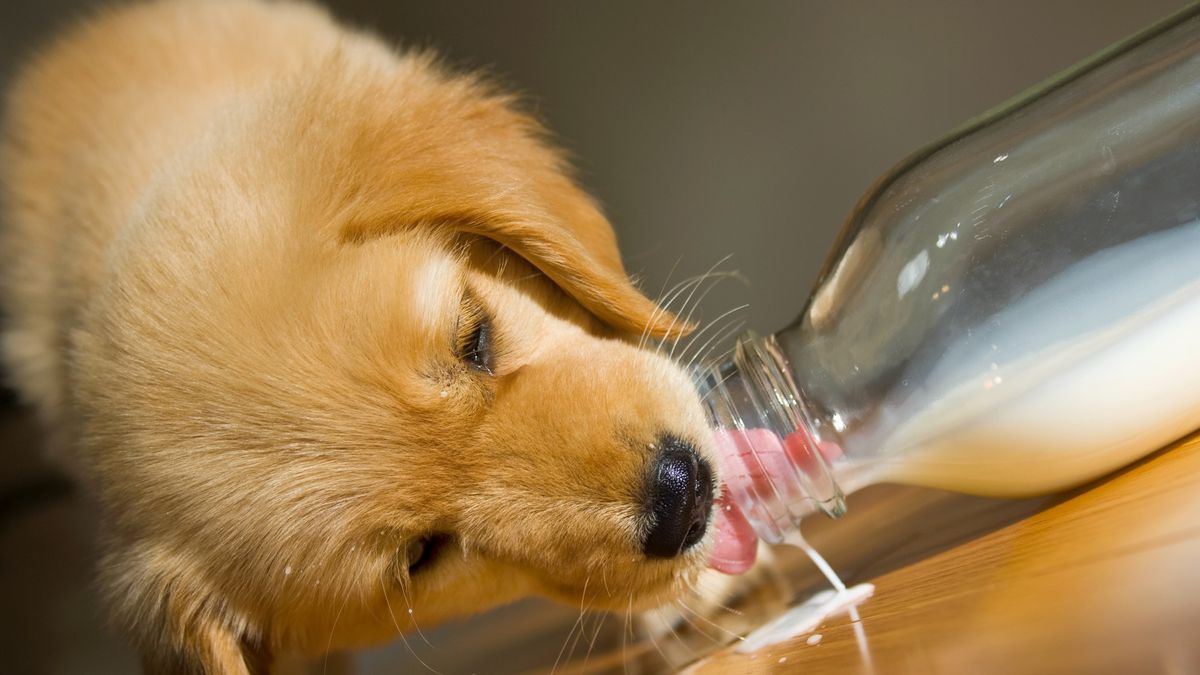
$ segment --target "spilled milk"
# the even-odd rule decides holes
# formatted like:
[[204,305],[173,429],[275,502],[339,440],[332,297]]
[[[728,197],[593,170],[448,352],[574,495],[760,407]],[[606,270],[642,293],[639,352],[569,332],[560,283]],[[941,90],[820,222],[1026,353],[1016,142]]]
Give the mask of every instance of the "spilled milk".
[[[856,607],[874,594],[874,585],[867,583],[847,587],[829,564],[798,532],[794,530],[783,543],[802,549],[833,587],[815,594],[806,601],[793,607],[780,616],[755,630],[744,638],[735,651],[741,653],[753,653],[765,647],[787,641],[801,635],[812,633],[829,619],[846,612],[854,623],[860,622]],[[820,635],[813,635],[806,643],[812,647],[821,641]]]

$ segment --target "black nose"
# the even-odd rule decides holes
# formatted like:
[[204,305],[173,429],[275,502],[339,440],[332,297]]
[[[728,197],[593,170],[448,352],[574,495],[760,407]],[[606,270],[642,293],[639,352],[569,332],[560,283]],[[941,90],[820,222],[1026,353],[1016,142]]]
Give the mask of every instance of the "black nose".
[[651,469],[648,504],[651,512],[652,524],[642,548],[647,557],[666,558],[673,557],[697,543],[704,535],[712,505],[713,481],[711,467],[697,453],[691,445],[677,439],[669,438],[660,443],[658,456]]

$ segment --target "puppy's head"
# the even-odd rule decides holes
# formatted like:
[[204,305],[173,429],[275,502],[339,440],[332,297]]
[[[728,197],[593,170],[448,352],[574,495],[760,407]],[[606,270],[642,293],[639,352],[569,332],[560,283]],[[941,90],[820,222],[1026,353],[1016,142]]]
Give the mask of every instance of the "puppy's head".
[[641,340],[683,334],[688,326],[657,308],[626,279],[608,222],[570,180],[534,122],[472,79],[446,77],[421,59],[357,70],[336,58],[309,77],[278,87],[222,123],[188,158],[156,183],[117,257],[95,335],[80,337],[80,353],[98,363],[81,384],[93,404],[85,437],[108,458],[97,465],[101,492],[114,517],[106,579],[119,611],[157,665],[218,667],[286,648],[314,652],[381,641],[411,628],[532,594],[624,612],[668,601],[703,567],[713,529],[708,522],[719,478],[700,405],[685,372]]

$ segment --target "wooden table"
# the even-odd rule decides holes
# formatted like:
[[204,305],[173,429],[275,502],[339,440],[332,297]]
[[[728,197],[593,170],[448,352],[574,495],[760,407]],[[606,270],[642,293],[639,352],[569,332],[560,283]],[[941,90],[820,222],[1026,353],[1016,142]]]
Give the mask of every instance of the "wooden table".
[[[860,607],[858,624],[841,615],[820,628],[821,642],[810,646],[805,635],[750,656],[728,648],[693,665],[688,671],[704,674],[788,673],[1200,673],[1200,436],[1192,436],[1112,476],[1073,493],[1041,501],[1003,502],[949,497],[923,498],[912,492],[899,501],[892,495],[867,500],[856,522],[827,523],[807,529],[810,540],[828,552],[839,570],[851,567],[851,580],[875,583],[875,596]],[[893,525],[921,519],[925,526],[871,529],[872,519],[886,514]],[[961,527],[940,528],[940,523],[954,521]],[[954,511],[954,504],[967,504],[965,513]]]

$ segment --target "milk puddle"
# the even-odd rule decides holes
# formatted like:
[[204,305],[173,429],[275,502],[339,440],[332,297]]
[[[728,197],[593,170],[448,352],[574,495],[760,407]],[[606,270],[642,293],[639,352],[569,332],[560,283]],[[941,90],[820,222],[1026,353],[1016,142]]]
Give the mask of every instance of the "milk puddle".
[[[846,612],[855,624],[855,631],[860,643],[860,650],[865,650],[865,636],[859,624],[857,606],[872,596],[875,587],[867,582],[847,588],[825,559],[803,539],[797,530],[783,542],[802,549],[831,584],[831,589],[819,592],[804,602],[792,608],[779,617],[758,628],[743,639],[735,651],[742,653],[752,653],[769,646],[790,640],[798,636],[813,632],[830,618]],[[809,639],[808,644],[813,647],[821,641],[819,637],[815,640]]]

